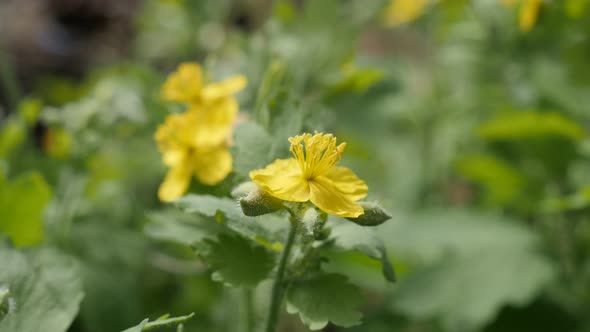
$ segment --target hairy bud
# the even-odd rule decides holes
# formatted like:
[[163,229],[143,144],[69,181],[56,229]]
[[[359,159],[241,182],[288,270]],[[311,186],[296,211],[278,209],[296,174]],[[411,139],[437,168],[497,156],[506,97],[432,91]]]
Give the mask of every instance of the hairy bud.
[[390,219],[391,217],[388,212],[384,209],[378,204],[374,202],[358,202],[364,209],[364,214],[363,214],[356,218],[345,218],[359,225],[364,226],[376,226],[381,224]]
[[[254,187],[250,186],[247,182],[239,186],[232,192],[232,196],[236,195],[239,199],[239,203],[243,213],[247,216],[258,216],[274,212],[283,208],[284,208],[282,201],[268,194],[264,190],[253,183],[251,183]],[[249,188],[251,190],[245,195],[239,195],[238,189],[243,192],[244,190]]]

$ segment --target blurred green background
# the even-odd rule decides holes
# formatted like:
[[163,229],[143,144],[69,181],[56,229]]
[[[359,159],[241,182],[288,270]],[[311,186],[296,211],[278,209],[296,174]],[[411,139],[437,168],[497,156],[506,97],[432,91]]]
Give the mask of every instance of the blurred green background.
[[[17,292],[30,295],[26,318],[46,326],[48,331],[92,332],[121,331],[149,317],[195,313],[184,331],[241,331],[239,293],[212,280],[206,268],[178,238],[191,235],[192,220],[157,201],[156,191],[165,173],[153,137],[156,127],[178,107],[161,101],[158,89],[180,62],[199,61],[215,79],[244,73],[249,85],[238,97],[243,118],[259,123],[286,153],[288,137],[304,131],[330,131],[349,145],[342,161],[368,183],[371,197],[393,213],[393,219],[377,228],[399,277],[392,285],[382,279],[379,265],[353,253],[333,256],[327,269],[346,273],[364,290],[363,324],[349,331],[389,332],[482,331],[489,332],[590,331],[590,81],[590,0],[541,0],[535,22],[528,32],[519,27],[519,15],[526,0],[442,0],[429,2],[403,24],[385,24],[390,1],[370,0],[217,0],[56,0],[34,1],[4,0],[0,4],[0,313],[12,304],[2,295],[2,283],[18,279]],[[225,195],[248,174],[242,163],[230,177],[214,188],[193,184],[191,192]],[[270,283],[264,281],[254,295],[256,316],[263,321]],[[280,331],[307,331],[295,315],[283,314]],[[240,151],[256,150],[256,142],[235,142]],[[345,330],[331,325],[324,331]],[[60,301],[47,302],[50,293]]]

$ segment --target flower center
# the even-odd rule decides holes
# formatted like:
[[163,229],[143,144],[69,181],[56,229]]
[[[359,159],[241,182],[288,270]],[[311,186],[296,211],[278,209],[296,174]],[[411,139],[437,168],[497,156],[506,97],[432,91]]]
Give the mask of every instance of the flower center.
[[291,145],[290,150],[299,164],[300,168],[305,179],[312,180],[316,177],[326,172],[336,164],[340,159],[346,144],[342,143],[336,146],[337,139],[331,134],[316,133],[313,135],[308,133],[289,138]]

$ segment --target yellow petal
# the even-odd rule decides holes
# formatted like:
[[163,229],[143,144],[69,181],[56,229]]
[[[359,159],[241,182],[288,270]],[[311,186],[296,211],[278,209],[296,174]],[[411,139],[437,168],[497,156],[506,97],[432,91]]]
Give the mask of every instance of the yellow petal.
[[187,155],[187,151],[186,149],[178,148],[174,148],[170,149],[167,149],[163,151],[162,152],[162,159],[165,165],[169,167],[173,167],[178,165],[184,161]]
[[191,143],[197,146],[209,146],[214,145],[216,146],[225,141],[232,129],[232,127],[238,113],[238,105],[234,98],[223,98],[208,106],[197,105],[193,105],[189,111],[188,119],[194,126],[191,131]]
[[367,196],[368,190],[368,186],[363,180],[359,179],[353,171],[348,168],[336,166],[332,168],[320,177],[323,178],[322,182],[329,182],[332,187],[339,191],[353,201],[357,201]]
[[161,90],[163,100],[178,102],[194,102],[198,99],[201,92],[202,82],[202,71],[200,66],[196,63],[184,63],[179,65],[178,69],[168,77]]
[[186,137],[188,133],[192,134],[192,130],[186,126],[191,122],[187,120],[187,113],[183,113],[181,114],[172,114],[168,116],[163,124],[159,125],[156,131],[155,136],[159,151],[163,154],[164,163],[169,166],[174,166],[179,162],[179,158],[182,158],[189,148],[189,144],[186,142],[191,142]]
[[519,22],[520,30],[524,32],[530,31],[534,25],[535,25],[540,8],[542,0],[523,0],[523,3],[520,8],[519,17]]
[[201,183],[208,185],[214,185],[224,180],[232,171],[232,157],[227,148],[222,146],[203,151],[197,151],[193,159],[193,166],[195,173],[195,175]]
[[308,201],[310,196],[309,184],[303,177],[297,161],[293,158],[288,159],[280,159],[276,160],[265,168],[257,170],[251,171],[249,175],[252,180],[264,189],[271,195],[278,198],[286,201],[301,202]]
[[183,195],[187,191],[192,175],[192,170],[190,166],[186,163],[181,163],[171,169],[170,169],[164,180],[160,186],[158,192],[158,196],[161,201],[167,202],[175,200]]
[[228,97],[240,91],[246,86],[247,82],[245,76],[241,75],[237,75],[230,78],[216,83],[212,83],[207,85],[203,88],[201,96],[205,102],[209,101],[213,101],[219,98]]
[[342,217],[350,217],[355,218],[364,213],[364,209],[353,201],[350,196],[340,191],[339,188],[334,186],[332,181],[327,180],[327,178],[320,176],[309,182],[310,190],[310,199],[312,203],[325,212],[334,215]]
[[389,26],[397,26],[408,23],[413,21],[422,15],[426,10],[428,4],[428,0],[391,0],[390,4],[385,10],[384,16],[385,24]]

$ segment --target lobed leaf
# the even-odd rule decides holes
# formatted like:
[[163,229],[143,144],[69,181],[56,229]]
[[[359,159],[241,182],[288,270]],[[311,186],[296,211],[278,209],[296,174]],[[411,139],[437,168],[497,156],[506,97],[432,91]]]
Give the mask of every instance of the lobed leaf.
[[362,314],[356,309],[363,301],[360,290],[355,286],[349,282],[345,276],[337,274],[318,274],[309,278],[295,281],[291,284],[287,290],[287,311],[292,314],[298,314],[303,322],[312,330],[319,330],[325,327],[329,322],[344,327],[348,327],[359,325]]
[[274,267],[275,259],[274,254],[262,247],[240,236],[221,234],[214,240],[206,239],[195,247],[197,252],[210,267],[213,271],[213,279],[231,286],[238,287],[254,287],[261,281],[265,279]]
[[80,304],[84,295],[78,266],[74,260],[56,250],[46,249],[32,252],[28,255],[18,251],[4,248],[0,253],[0,257],[3,267],[0,271],[0,279],[7,284],[14,307],[0,321],[0,331],[5,332],[13,331],[26,332],[36,332],[41,331],[64,332],[68,329],[78,312]]
[[44,232],[43,220],[42,218],[45,207],[51,198],[52,194],[51,189],[39,172],[30,172],[22,175],[10,182],[0,179],[0,232],[7,234],[16,246],[30,246],[38,244],[43,240]]
[[337,250],[342,251],[346,251],[355,250],[360,252],[371,258],[380,261],[382,268],[382,272],[386,280],[391,282],[395,282],[396,278],[394,270],[383,242],[376,234],[374,229],[357,225],[350,222],[336,224],[332,230],[331,235],[334,240],[334,244]]

